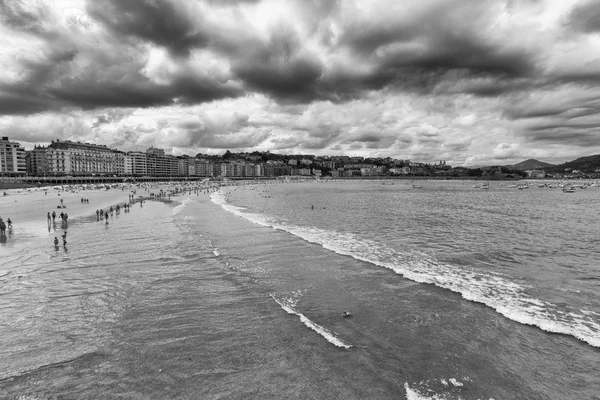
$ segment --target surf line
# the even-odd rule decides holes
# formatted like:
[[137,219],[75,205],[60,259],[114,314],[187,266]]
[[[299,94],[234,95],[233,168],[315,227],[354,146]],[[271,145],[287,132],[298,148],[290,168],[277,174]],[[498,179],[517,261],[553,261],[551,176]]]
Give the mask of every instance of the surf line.
[[338,347],[348,349],[353,347],[353,345],[349,344],[338,338],[326,328],[312,321],[304,315],[285,303],[285,301],[278,300],[273,294],[270,294],[270,297],[278,304],[289,314],[298,316],[303,324],[325,338],[329,342],[333,344]]

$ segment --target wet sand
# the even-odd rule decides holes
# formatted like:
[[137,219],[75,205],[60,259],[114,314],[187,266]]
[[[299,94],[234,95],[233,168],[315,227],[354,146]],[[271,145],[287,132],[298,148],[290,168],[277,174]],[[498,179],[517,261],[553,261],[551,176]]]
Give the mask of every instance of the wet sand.
[[[145,202],[149,200],[170,201],[177,201],[178,196],[172,193],[183,189],[204,191],[196,183],[192,185],[173,184],[161,183],[136,185],[132,184],[122,184],[107,186],[91,186],[87,185],[61,186],[29,189],[25,188],[6,190],[7,196],[0,195],[0,217],[5,221],[10,218],[13,224],[13,228],[6,231],[6,235],[0,236],[0,257],[7,257],[20,249],[29,246],[46,246],[45,241],[52,241],[55,236],[60,238],[64,231],[76,229],[77,222],[83,218],[96,219],[96,210],[108,211],[111,206],[115,208],[119,204],[123,212],[123,205],[131,201],[129,195],[133,196],[132,212],[139,204],[139,199],[143,198]],[[66,213],[68,217],[67,224],[63,223],[60,217],[61,212]],[[48,219],[46,214],[56,212],[56,217],[54,221]],[[158,198],[162,188],[164,196]],[[80,201],[87,198],[90,203]]]
[[[70,190],[57,190],[49,188],[46,195],[44,189],[30,190],[23,189],[7,191],[8,195],[0,197],[0,216],[5,220],[10,217],[15,227],[24,223],[39,222],[43,224],[47,223],[47,213],[55,211],[58,215],[62,212],[66,212],[70,219],[90,215],[95,215],[95,210],[105,208],[119,204],[123,204],[128,201],[128,196],[132,192],[127,189],[92,189],[74,188]],[[81,198],[89,199],[89,203],[82,203]],[[57,208],[63,204],[65,208]]]

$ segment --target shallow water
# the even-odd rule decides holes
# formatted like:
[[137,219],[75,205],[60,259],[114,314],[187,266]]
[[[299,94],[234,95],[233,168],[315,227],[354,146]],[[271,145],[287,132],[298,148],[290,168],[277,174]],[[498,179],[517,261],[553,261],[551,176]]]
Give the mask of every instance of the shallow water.
[[[593,188],[571,194],[540,188],[519,191],[493,185],[489,192],[473,188],[469,182],[425,182],[422,189],[412,189],[411,183],[387,185],[376,182],[275,184],[227,188],[210,203],[206,194],[182,196],[183,206],[149,202],[112,218],[107,225],[87,216],[70,221],[68,250],[47,246],[53,232],[31,236],[20,249],[18,232],[0,251],[10,255],[0,268],[0,336],[0,397],[46,398],[256,398],[565,399],[598,398],[600,300],[597,241],[600,237],[594,226],[600,192]],[[351,311],[352,317],[342,318],[343,310]]]

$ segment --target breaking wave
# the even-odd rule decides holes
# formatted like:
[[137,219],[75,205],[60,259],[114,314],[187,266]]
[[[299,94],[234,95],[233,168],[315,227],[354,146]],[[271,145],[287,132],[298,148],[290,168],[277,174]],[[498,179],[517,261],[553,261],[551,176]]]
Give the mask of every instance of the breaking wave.
[[289,314],[298,316],[303,324],[309,328],[313,330],[323,337],[329,342],[335,345],[335,346],[347,349],[352,348],[353,346],[336,337],[333,333],[324,327],[316,323],[295,309],[296,302],[291,299],[279,299],[274,296],[274,294],[269,294],[278,305]]
[[[263,215],[246,212],[244,208],[228,204],[222,194],[216,193],[210,199],[227,211],[260,225],[287,232],[331,251],[389,269],[406,278],[419,283],[432,284],[458,293],[465,299],[486,305],[509,319],[520,323],[537,327],[547,332],[563,334],[572,336],[595,347],[600,347],[600,321],[596,312],[559,306],[549,302],[537,299],[526,293],[530,287],[524,283],[512,281],[509,276],[490,272],[482,272],[455,265],[440,262],[425,254],[417,252],[401,252],[384,244],[349,233],[332,231],[283,223]],[[291,308],[291,313],[297,313]]]

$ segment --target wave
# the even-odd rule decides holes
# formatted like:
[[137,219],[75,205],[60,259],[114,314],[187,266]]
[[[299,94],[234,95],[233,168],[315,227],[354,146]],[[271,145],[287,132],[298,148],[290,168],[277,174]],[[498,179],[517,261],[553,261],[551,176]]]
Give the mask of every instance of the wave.
[[341,347],[347,349],[352,348],[353,346],[336,337],[332,332],[320,325],[311,320],[301,313],[297,311],[294,307],[296,303],[290,299],[277,299],[273,294],[269,294],[275,301],[278,304],[289,314],[298,316],[303,324],[325,338],[329,342],[333,344],[338,347]]
[[180,213],[186,206],[191,200],[190,198],[185,198],[182,202],[182,203],[177,206],[173,208],[172,213],[174,215],[176,215]]
[[[437,379],[424,381],[413,384],[412,386],[405,382],[404,387],[406,391],[406,398],[409,400],[437,400],[464,399],[461,395],[465,384],[454,378],[447,379],[442,378],[438,381]],[[493,400],[491,397],[489,400]]]
[[264,215],[245,212],[243,208],[228,204],[221,193],[210,198],[224,209],[257,224],[290,233],[309,242],[317,244],[330,251],[389,269],[406,278],[419,283],[430,284],[459,293],[464,299],[486,305],[507,318],[520,323],[537,327],[547,332],[570,335],[595,347],[600,347],[600,321],[589,311],[562,307],[530,296],[527,292],[531,287],[523,283],[516,282],[506,275],[490,272],[485,273],[454,265],[439,262],[427,255],[417,252],[401,252],[376,241],[360,238],[355,234],[325,230],[313,227],[306,227],[278,222]]

